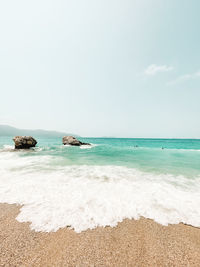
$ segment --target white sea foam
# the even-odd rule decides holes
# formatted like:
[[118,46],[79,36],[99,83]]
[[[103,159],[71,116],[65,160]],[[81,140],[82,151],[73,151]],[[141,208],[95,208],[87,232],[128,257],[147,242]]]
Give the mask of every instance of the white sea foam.
[[9,151],[14,150],[15,146],[14,148],[14,145],[3,145],[3,149],[0,149],[0,151],[3,151],[1,152],[5,151]]
[[116,226],[116,224],[126,218],[132,218],[137,219],[141,216],[152,219],[164,225],[171,224],[176,224],[181,222],[195,226],[200,227],[200,177],[193,179],[186,178],[182,176],[177,177],[170,175],[158,175],[147,173],[124,167],[114,166],[79,166],[53,167],[54,157],[46,156],[29,156],[23,157],[18,153],[5,152],[0,154],[0,203],[15,203],[23,205],[16,219],[21,222],[31,222],[31,228],[37,231],[55,231],[63,227],[69,226],[78,232],[88,229],[92,229],[98,226]]
[[97,144],[92,144],[88,145],[83,145],[79,147],[82,149],[89,149],[93,148],[97,146]]
[[[91,144],[89,145],[84,145],[78,146],[78,148],[83,149],[90,149],[95,147],[99,145],[95,144]],[[71,148],[75,146],[69,145],[62,145],[61,148],[66,148],[64,147],[69,148],[70,147]],[[74,147],[77,148],[77,146]]]

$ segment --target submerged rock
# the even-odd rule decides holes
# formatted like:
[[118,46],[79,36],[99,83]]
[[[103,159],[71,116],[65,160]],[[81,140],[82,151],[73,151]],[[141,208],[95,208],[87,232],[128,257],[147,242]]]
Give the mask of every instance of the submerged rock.
[[29,136],[15,136],[13,139],[13,140],[15,143],[15,149],[28,149],[32,147],[36,147],[34,146],[38,143],[37,142],[33,137]]
[[90,145],[92,144],[86,143],[84,143],[75,138],[76,137],[70,136],[64,136],[62,140],[63,144],[66,145],[78,146],[85,145]]

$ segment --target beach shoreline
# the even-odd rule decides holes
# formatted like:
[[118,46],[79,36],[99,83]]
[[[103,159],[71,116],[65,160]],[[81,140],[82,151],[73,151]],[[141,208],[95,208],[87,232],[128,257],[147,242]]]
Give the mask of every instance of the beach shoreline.
[[160,225],[149,219],[142,218],[139,220],[129,220],[127,219],[120,223],[115,228],[109,227],[104,228],[100,227],[93,230],[88,230],[78,234],[73,230],[66,228],[61,229],[56,232],[37,232],[30,230],[29,223],[20,223],[15,219],[19,212],[20,206],[7,204],[0,204],[0,266],[199,266],[200,260],[200,229],[190,226],[182,224],[165,226]]

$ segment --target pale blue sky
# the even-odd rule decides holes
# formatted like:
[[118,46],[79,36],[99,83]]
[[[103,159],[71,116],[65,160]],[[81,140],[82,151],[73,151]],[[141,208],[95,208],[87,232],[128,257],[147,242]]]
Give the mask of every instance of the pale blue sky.
[[76,0],[72,1],[62,0],[7,0],[0,2],[0,95],[1,99],[0,112],[0,124],[7,124],[21,128],[38,128],[67,131],[86,136],[152,137],[173,137],[200,138],[200,0]]

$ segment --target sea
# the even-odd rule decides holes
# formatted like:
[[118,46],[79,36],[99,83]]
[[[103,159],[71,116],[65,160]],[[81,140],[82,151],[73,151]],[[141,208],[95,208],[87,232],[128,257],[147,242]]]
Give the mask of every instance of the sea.
[[196,139],[145,139],[123,138],[80,138],[81,141],[91,143],[91,147],[87,145],[82,147],[64,146],[61,138],[48,138],[37,137],[38,145],[33,149],[16,151],[11,137],[0,137],[0,203],[5,203],[21,205],[19,215],[15,218],[20,222],[30,222],[31,229],[45,232],[56,231],[61,228],[68,227],[79,233],[86,230],[98,227],[115,226],[125,219],[138,219],[143,216],[163,225],[183,223],[200,228],[200,140]]

